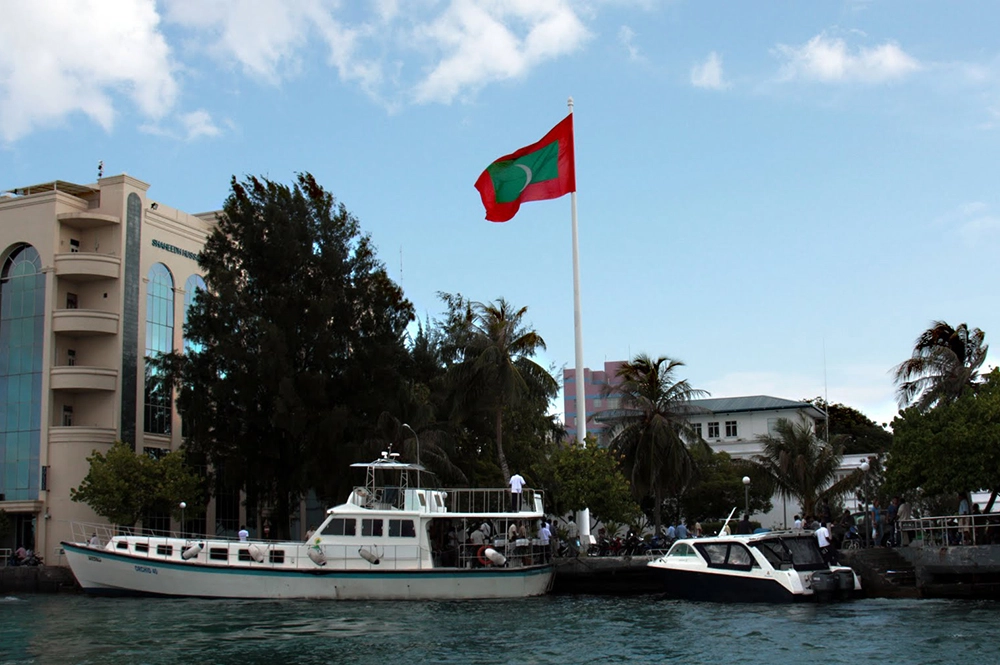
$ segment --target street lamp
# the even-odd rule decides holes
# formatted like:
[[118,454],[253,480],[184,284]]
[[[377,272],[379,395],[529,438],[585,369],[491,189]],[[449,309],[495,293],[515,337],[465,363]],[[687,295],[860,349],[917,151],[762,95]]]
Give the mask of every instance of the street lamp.
[[749,476],[745,476],[741,479],[744,485],[745,493],[745,515],[749,516],[749,487],[751,480]]
[[865,542],[867,546],[871,545],[870,539],[871,537],[872,527],[869,523],[868,496],[868,472],[870,468],[870,465],[867,459],[860,464],[860,468],[864,474],[863,483],[864,504],[865,508],[863,523],[865,531]]
[[186,502],[182,501],[178,504],[181,510],[181,537],[184,537],[184,512],[187,506]]
[[419,438],[415,430],[411,426],[406,423],[402,423],[402,427],[409,429],[413,435],[416,441],[417,473],[417,488],[420,489],[421,488],[420,479],[420,447]]

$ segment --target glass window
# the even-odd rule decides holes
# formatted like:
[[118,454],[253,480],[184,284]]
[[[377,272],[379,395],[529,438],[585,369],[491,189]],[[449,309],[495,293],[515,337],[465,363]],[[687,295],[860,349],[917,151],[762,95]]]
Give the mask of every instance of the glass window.
[[696,553],[692,547],[686,543],[676,543],[671,549],[667,555],[671,557],[692,557],[696,556]]
[[733,543],[730,548],[728,563],[730,565],[741,567],[752,567],[756,562],[747,548],[741,544]]
[[700,423],[692,423],[692,429],[699,439],[700,438],[702,437],[702,424]]
[[4,441],[0,479],[0,491],[8,501],[36,499],[40,488],[39,455],[40,451],[42,350],[44,330],[44,310],[37,303],[44,303],[45,278],[41,271],[41,259],[36,250],[28,245],[19,245],[13,249],[4,261],[0,276],[0,440]]
[[734,438],[738,436],[737,431],[737,421],[725,421],[726,437]]
[[[204,279],[199,275],[193,274],[186,280],[184,290],[184,325],[186,329],[188,321],[188,315],[191,308],[194,304],[198,291],[206,291],[206,285]],[[184,344],[184,351],[197,353],[202,350],[200,344],[194,344],[190,342],[185,337]]]
[[362,519],[362,536],[383,536],[383,519]]
[[700,549],[710,565],[724,565],[728,551],[728,543],[711,543],[709,544],[699,544],[698,547]]
[[708,422],[708,438],[713,439],[719,438],[719,433],[720,431],[718,422]]
[[148,276],[146,306],[145,379],[144,408],[144,431],[157,434],[171,434],[172,388],[152,365],[150,360],[162,353],[170,353],[173,349],[174,320],[173,316],[174,294],[174,284],[172,275],[162,263],[152,265]]
[[389,519],[389,537],[415,537],[416,535],[413,520],[401,520]]
[[334,518],[326,526],[322,532],[323,535],[342,536],[352,536],[356,535],[356,519]]

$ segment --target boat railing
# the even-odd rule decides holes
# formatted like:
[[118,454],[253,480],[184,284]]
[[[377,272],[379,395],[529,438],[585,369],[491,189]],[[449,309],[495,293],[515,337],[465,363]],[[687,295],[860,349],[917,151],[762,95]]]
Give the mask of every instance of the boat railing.
[[976,545],[993,543],[1000,535],[1000,514],[965,514],[961,515],[933,516],[899,521],[898,526],[901,533],[908,535],[910,544],[919,544],[925,546],[937,546]]
[[443,490],[446,494],[446,504],[448,512],[455,513],[543,513],[543,491],[525,488],[517,501],[509,489],[487,488],[460,488]]

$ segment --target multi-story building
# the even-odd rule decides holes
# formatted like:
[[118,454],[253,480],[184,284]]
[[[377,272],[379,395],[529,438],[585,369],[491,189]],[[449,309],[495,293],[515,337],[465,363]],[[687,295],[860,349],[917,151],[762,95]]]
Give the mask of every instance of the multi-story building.
[[[169,393],[157,390],[144,358],[183,347],[183,320],[197,288],[205,286],[196,259],[214,223],[216,212],[192,215],[148,199],[146,183],[125,174],[100,178],[96,184],[81,185],[60,181],[13,189],[0,198],[0,501],[15,529],[0,546],[24,545],[49,558],[70,535],[69,521],[98,521],[89,506],[70,501],[70,489],[78,486],[90,469],[86,458],[95,451],[104,452],[118,439],[131,444],[137,452],[154,455],[180,447],[180,421]],[[238,521],[239,499],[214,501],[209,520]],[[144,525],[154,528],[170,528],[167,514],[144,518]]]

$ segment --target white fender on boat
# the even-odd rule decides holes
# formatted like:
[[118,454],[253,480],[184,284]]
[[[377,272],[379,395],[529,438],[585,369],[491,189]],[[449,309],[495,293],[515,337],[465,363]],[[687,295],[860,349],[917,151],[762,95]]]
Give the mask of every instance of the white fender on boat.
[[186,548],[182,553],[182,559],[187,560],[197,557],[200,552],[202,551],[203,547],[201,543],[196,543]]
[[380,561],[379,557],[370,550],[363,548],[359,548],[359,555],[363,558],[370,563],[374,565],[379,565]]
[[488,547],[485,551],[484,554],[494,565],[498,566],[502,566],[506,563],[507,559],[503,554],[496,550]]
[[256,562],[260,563],[264,561],[265,555],[264,550],[256,544],[251,544],[248,548],[248,553]]
[[323,551],[317,546],[308,548],[308,556],[313,562],[319,566],[325,566],[327,561],[326,557]]

